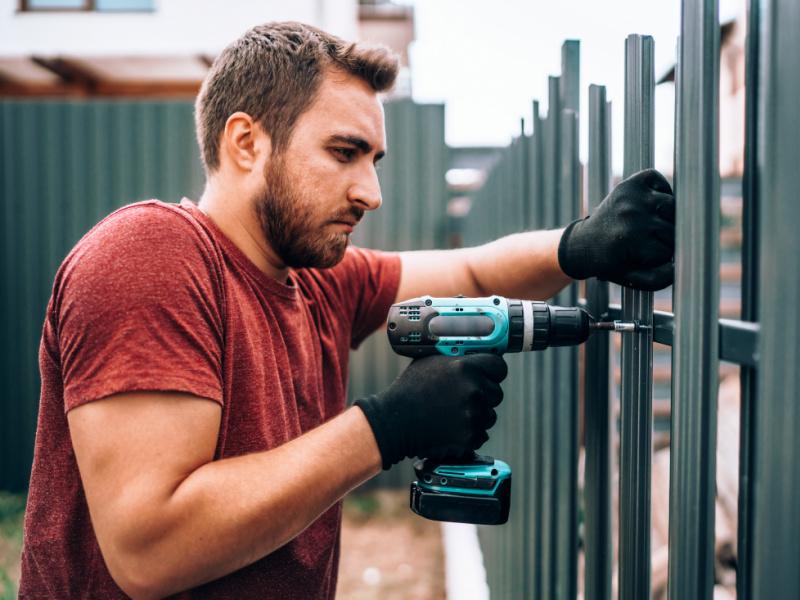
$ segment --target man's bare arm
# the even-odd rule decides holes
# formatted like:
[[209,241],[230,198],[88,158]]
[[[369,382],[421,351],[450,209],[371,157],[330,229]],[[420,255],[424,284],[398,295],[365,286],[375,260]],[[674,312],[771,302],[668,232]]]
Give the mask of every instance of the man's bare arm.
[[482,296],[497,294],[513,298],[536,299],[544,300],[555,294],[572,280],[559,268],[558,247],[563,230],[543,230],[510,235],[481,246],[453,250],[401,252],[402,272],[396,302],[427,294],[434,296],[449,296],[460,294],[467,296]]
[[347,492],[381,470],[381,458],[372,431],[361,409],[353,408],[308,433],[273,450],[212,462],[220,423],[221,407],[215,402],[185,394],[169,393],[134,393],[117,395],[81,406],[68,413],[69,427],[96,535],[110,573],[125,592],[135,598],[162,597],[220,577],[252,563],[287,543]]

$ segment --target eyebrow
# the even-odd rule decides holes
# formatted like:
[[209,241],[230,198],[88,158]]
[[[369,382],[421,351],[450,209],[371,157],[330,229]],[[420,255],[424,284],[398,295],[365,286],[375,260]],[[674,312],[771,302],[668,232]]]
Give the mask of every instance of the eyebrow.
[[[333,142],[339,142],[352,145],[358,148],[362,153],[367,154],[371,153],[373,150],[373,146],[364,139],[358,136],[345,134],[334,134],[328,139]],[[375,161],[376,162],[385,156],[385,152],[383,151],[376,152]]]

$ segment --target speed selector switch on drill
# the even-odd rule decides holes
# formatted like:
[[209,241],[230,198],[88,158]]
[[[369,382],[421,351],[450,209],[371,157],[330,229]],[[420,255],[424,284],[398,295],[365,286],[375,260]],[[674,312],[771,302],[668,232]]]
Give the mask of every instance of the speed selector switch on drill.
[[[543,350],[549,347],[578,345],[586,341],[593,330],[639,331],[639,324],[618,322],[598,323],[583,308],[553,306],[544,302],[508,299],[498,296],[479,298],[436,298],[425,296],[393,305],[388,316],[388,337],[394,351],[403,356],[418,358],[439,353],[448,356],[462,356],[475,353],[502,353]],[[414,465],[417,480],[411,484],[411,507],[414,512],[430,519],[481,524],[501,524],[507,522],[510,505],[511,469],[507,463],[487,456],[474,455],[470,457],[439,461],[428,458],[416,461]]]

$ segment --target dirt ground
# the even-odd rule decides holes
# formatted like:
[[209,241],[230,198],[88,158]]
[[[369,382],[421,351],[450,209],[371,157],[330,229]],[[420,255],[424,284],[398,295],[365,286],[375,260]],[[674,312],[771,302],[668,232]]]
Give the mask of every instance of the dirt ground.
[[345,499],[342,538],[342,547],[337,598],[343,600],[437,600],[445,598],[444,563],[440,524],[417,516],[408,508],[408,491],[404,490],[378,491],[362,494],[352,494]]

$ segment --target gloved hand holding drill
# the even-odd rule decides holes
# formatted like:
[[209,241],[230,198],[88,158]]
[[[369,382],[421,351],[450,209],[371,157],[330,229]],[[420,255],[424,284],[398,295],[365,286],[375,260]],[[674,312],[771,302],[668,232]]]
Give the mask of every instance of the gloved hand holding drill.
[[507,366],[502,357],[491,354],[476,354],[457,358],[435,355],[414,360],[400,376],[382,393],[358,400],[354,403],[363,410],[372,428],[386,469],[406,457],[423,456],[460,456],[479,448],[488,438],[486,431],[494,425],[496,418],[494,408],[502,401],[503,393],[499,383],[507,376]]

